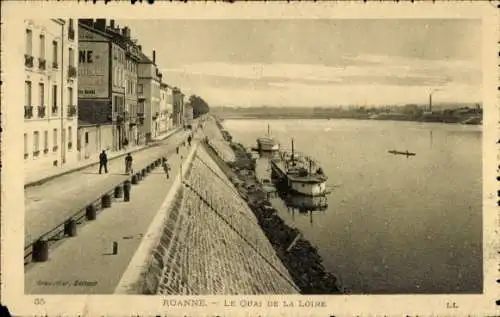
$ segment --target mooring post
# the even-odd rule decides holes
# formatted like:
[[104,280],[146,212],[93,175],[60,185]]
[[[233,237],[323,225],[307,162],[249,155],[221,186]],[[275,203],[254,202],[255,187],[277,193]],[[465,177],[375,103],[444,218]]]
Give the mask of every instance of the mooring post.
[[113,255],[116,255],[118,252],[118,244],[115,240],[113,243]]

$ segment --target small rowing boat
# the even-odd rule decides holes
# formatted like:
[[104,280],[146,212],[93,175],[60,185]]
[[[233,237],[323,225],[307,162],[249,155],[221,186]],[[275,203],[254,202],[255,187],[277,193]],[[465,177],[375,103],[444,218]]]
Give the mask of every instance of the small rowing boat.
[[415,156],[416,154],[417,153],[413,153],[408,151],[404,152],[394,150],[390,150],[387,152],[393,154],[398,155]]

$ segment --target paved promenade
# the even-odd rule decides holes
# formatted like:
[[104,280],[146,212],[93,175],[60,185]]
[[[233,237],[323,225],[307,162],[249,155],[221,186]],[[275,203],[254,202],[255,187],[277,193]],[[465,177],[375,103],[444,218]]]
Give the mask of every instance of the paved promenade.
[[[162,204],[172,184],[180,169],[181,155],[186,158],[189,152],[190,147],[182,147],[180,155],[172,154],[167,158],[172,170],[171,174],[168,180],[161,167],[155,169],[137,185],[132,185],[131,202],[115,201],[111,207],[98,214],[97,219],[78,227],[78,236],[70,238],[65,238],[60,245],[50,251],[49,258],[47,262],[30,265],[25,274],[25,292],[32,294],[40,293],[47,294],[111,294],[115,289],[143,237]],[[72,185],[80,189],[84,186],[88,192],[94,192],[94,188],[103,183],[93,180],[98,177],[106,177],[106,175],[96,175],[95,170],[90,174],[83,174],[86,179],[78,184]],[[144,158],[137,157],[137,161],[141,160],[145,163],[169,149],[175,148],[172,141],[169,145],[144,153]],[[119,175],[121,166],[115,166],[113,172],[118,175],[107,174],[110,182],[126,176]],[[112,255],[112,247],[113,241],[118,242],[118,254]],[[69,201],[65,200],[68,205],[74,205]],[[61,192],[67,189],[62,185]],[[32,219],[31,224],[35,223]]]
[[[25,187],[35,186],[48,180],[91,166],[99,163],[98,152],[96,155],[85,160],[78,161],[73,164],[67,164],[62,167],[49,167],[42,169],[31,171],[25,169],[24,178],[25,176]],[[141,145],[130,147],[124,150],[114,151],[107,151],[108,155],[108,160],[119,158],[126,154],[126,153],[139,151],[152,146],[151,145]],[[182,130],[180,129],[175,129],[159,136],[153,139],[152,144],[158,141],[160,141]]]
[[[67,219],[71,215],[83,208],[119,183],[125,181],[128,176],[124,174],[124,159],[120,158],[108,162],[108,174],[98,174],[98,167],[94,166],[55,178],[38,186],[29,187],[25,189],[25,245],[36,239],[42,234],[50,230]],[[175,152],[175,146],[187,138],[187,132],[182,132],[172,136],[167,140],[160,142],[158,146],[146,149],[133,154],[133,167],[136,171],[141,169],[155,159],[169,152]]]

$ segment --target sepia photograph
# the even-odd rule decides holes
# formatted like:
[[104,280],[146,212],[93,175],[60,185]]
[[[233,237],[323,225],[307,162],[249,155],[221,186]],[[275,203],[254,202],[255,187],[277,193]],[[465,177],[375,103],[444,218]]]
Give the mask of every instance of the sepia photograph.
[[[111,9],[81,12],[68,7],[57,14],[34,8],[13,23],[14,5],[9,5],[7,25],[10,54],[18,54],[1,74],[10,103],[23,103],[24,113],[2,101],[3,124],[2,146],[2,280],[12,269],[11,281],[35,311],[57,306],[56,294],[70,299],[93,294],[95,302],[120,303],[124,312],[140,312],[124,295],[145,302],[156,298],[152,307],[162,307],[157,313],[177,312],[191,316],[233,316],[231,312],[258,316],[309,312],[322,316],[339,315],[335,302],[344,313],[364,315],[389,306],[391,296],[406,295],[410,306],[396,312],[415,313],[432,307],[450,314],[494,312],[498,259],[493,228],[497,220],[496,191],[493,174],[498,165],[495,150],[498,121],[495,75],[487,75],[496,68],[495,38],[484,35],[494,9],[484,6],[458,7],[464,15],[381,15],[352,17],[314,13],[310,16],[253,14],[251,18],[230,15],[219,5],[222,13],[177,15],[160,6],[166,17],[147,9],[115,15]],[[377,310],[355,304],[361,294],[371,306],[383,303]],[[20,247],[23,240],[24,262],[20,262]],[[101,315],[107,311],[96,307],[91,311]]]

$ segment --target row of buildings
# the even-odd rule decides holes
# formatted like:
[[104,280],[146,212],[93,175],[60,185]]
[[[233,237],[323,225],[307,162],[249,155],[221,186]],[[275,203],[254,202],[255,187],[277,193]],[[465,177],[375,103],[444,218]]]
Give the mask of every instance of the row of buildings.
[[114,20],[92,19],[25,20],[25,97],[24,114],[24,150],[25,170],[29,172],[63,166],[96,157],[101,150],[118,151],[150,142],[193,119],[193,111],[181,90],[166,83],[157,63],[155,50],[150,58],[142,49],[137,40],[132,38],[130,28],[116,26]]

